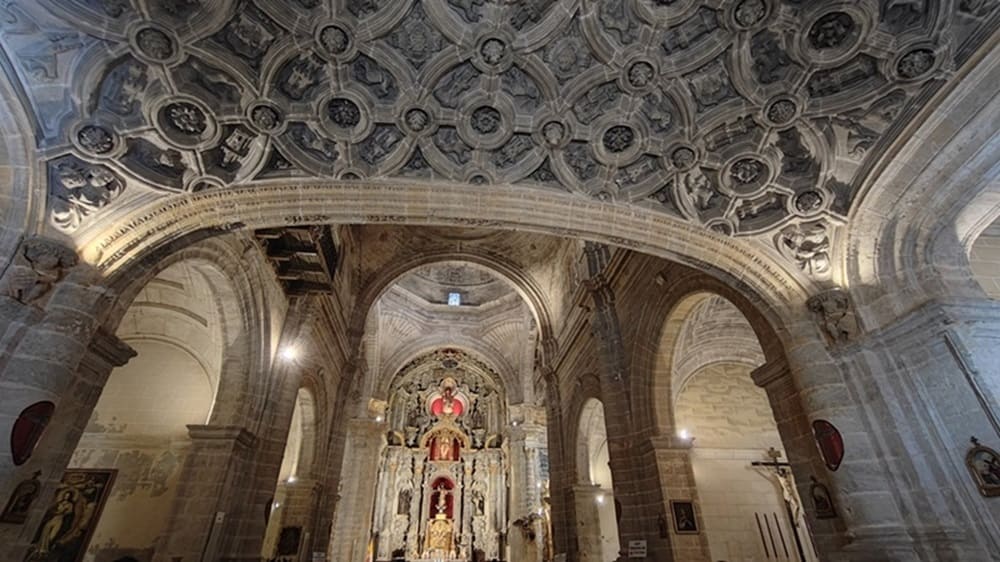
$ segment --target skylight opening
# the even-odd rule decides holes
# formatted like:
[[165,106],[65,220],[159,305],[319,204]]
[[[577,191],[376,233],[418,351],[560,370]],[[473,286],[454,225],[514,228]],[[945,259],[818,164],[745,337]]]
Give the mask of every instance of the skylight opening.
[[448,292],[448,305],[451,306],[456,306],[456,307],[461,305],[461,297],[460,293],[456,292]]

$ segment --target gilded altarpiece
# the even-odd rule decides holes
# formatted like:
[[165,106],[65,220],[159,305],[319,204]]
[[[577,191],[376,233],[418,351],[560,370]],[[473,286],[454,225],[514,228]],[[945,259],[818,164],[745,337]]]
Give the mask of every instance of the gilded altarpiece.
[[499,378],[484,365],[459,352],[443,351],[431,360],[408,365],[396,376],[389,393],[387,445],[381,459],[372,528],[375,560],[497,560],[504,558],[504,532],[507,526],[509,457],[503,431],[507,421],[506,401]]

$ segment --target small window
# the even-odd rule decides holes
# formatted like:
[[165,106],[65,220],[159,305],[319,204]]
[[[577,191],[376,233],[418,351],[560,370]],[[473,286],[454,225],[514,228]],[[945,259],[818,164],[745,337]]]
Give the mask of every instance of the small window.
[[450,292],[448,295],[448,306],[461,306],[461,297],[460,293],[456,292]]

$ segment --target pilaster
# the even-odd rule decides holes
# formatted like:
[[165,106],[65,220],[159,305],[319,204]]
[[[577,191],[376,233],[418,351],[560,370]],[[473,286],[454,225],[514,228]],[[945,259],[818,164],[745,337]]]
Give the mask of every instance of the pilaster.
[[257,438],[244,428],[235,426],[189,425],[188,430],[192,445],[179,480],[178,491],[164,541],[157,549],[153,562],[172,562],[178,558],[185,561],[216,560],[227,534],[232,532],[231,520],[235,520],[234,512],[242,507],[234,500],[235,490],[246,475]]
[[337,508],[335,514],[329,560],[340,562],[363,562],[366,556],[372,512],[374,505],[378,468],[381,457],[381,436],[385,424],[366,419],[355,419],[348,422],[346,441],[344,449],[342,475],[338,492]]
[[657,516],[662,506],[655,457],[647,442],[641,442],[631,411],[629,363],[615,304],[615,295],[604,274],[609,254],[607,247],[587,242],[585,249],[590,277],[585,282],[593,302],[593,314],[592,327],[600,361],[600,390],[605,413],[610,463],[615,488],[614,495],[622,507],[618,530],[621,544],[626,546],[630,540],[644,540],[647,544],[648,559],[673,561],[669,537],[660,536],[656,527]]

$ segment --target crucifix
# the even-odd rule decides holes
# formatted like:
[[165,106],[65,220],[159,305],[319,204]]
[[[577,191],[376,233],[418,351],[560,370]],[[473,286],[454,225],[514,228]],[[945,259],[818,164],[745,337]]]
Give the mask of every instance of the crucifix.
[[755,467],[760,467],[773,472],[777,478],[782,490],[787,515],[795,541],[800,560],[806,562],[806,559],[797,522],[801,507],[792,482],[790,463],[779,460],[783,454],[772,446],[766,453],[770,461],[754,461],[750,464]]

